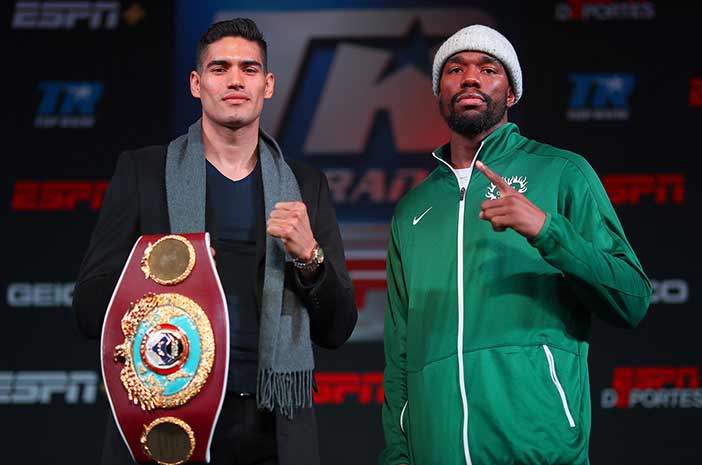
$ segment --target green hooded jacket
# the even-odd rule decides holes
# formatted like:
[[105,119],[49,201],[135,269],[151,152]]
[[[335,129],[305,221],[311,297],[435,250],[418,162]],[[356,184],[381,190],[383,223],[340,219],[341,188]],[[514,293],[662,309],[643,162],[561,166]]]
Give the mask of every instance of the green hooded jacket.
[[399,202],[393,215],[387,262],[388,306],[385,317],[385,397],[382,414],[387,447],[380,456],[380,464],[445,465],[587,465],[591,413],[587,355],[591,314],[618,326],[635,327],[645,315],[652,288],[624,233],[601,182],[589,164],[579,155],[525,138],[514,124],[506,123],[488,136],[481,145],[476,156],[546,213],[545,225],[531,242],[511,229],[496,233],[489,222],[478,218],[481,201],[499,197],[498,189],[479,171],[474,170],[466,190],[460,188],[456,171],[450,166],[449,144],[434,152],[439,167]]

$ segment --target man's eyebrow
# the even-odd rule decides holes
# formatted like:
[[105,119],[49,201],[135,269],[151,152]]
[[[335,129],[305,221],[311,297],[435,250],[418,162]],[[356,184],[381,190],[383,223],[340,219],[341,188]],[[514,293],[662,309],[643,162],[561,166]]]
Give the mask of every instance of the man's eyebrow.
[[484,56],[480,59],[480,63],[482,64],[485,64],[500,63],[498,59],[490,55],[482,55]]
[[207,68],[215,66],[222,66],[227,67],[232,66],[230,62],[226,60],[213,60],[206,64]]
[[[228,68],[232,66],[232,62],[228,60],[224,59],[216,59],[209,62],[206,66],[208,68],[216,66],[222,66]],[[246,59],[248,60],[243,60],[238,63],[238,66],[243,67],[255,66],[262,69],[263,65],[259,61],[252,59]]]
[[[499,60],[491,55],[484,54],[480,59],[479,64],[486,64],[499,63]],[[446,62],[449,63],[466,64],[466,62],[461,55],[454,55]]]
[[243,60],[240,62],[240,66],[242,67],[255,66],[261,68],[263,68],[263,65],[259,62],[255,60]]

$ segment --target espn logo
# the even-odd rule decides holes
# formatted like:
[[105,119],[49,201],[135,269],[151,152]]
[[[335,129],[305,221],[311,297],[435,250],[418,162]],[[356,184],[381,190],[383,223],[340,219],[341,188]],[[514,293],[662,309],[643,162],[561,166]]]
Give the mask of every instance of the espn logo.
[[686,180],[684,174],[675,173],[671,174],[636,174],[606,175],[602,177],[602,182],[613,205],[637,205],[641,203],[642,197],[652,197],[655,204],[683,204],[685,199],[685,184]]
[[96,400],[98,388],[98,375],[93,371],[5,371],[0,373],[0,404],[48,404],[60,400],[67,404],[93,404]]
[[628,0],[569,0],[565,2],[560,2],[556,4],[555,15],[555,19],[562,22],[571,21],[579,22],[588,21],[607,21],[626,20],[641,21],[654,19],[656,15],[655,3],[651,1],[639,0],[632,1]]
[[604,389],[601,394],[601,407],[607,409],[614,408],[623,409],[639,407],[644,408],[702,408],[702,389],[700,389],[700,369],[695,366],[658,366],[630,367],[624,366],[614,368],[612,387]]
[[79,205],[86,205],[92,212],[100,209],[105,191],[108,185],[108,181],[101,180],[97,181],[34,181],[24,180],[16,182],[12,196],[11,205],[12,211],[40,211],[44,212],[55,211],[76,211]]
[[79,24],[86,23],[89,29],[113,29],[118,26],[120,17],[120,3],[115,1],[78,2],[74,1],[70,2],[52,2],[20,1],[16,3],[12,23],[12,29],[29,29],[48,30],[63,29],[67,30],[76,28]]
[[330,373],[316,373],[315,375],[318,391],[314,395],[314,400],[317,405],[332,404],[338,405],[348,403],[353,403],[362,405],[377,404],[382,404],[384,396],[383,383],[383,372],[362,373],[346,372],[332,372]]

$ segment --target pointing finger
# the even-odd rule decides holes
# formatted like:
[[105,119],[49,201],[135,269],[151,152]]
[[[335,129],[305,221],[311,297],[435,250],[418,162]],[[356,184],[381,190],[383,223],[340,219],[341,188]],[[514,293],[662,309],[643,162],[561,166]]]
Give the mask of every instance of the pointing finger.
[[486,165],[480,161],[476,161],[476,166],[498,189],[502,195],[515,191],[503,178],[492,170]]

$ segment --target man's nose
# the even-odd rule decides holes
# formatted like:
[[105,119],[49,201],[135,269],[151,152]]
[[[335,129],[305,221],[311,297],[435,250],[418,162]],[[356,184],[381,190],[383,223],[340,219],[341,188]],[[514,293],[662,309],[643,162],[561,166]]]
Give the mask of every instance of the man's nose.
[[233,67],[229,70],[227,86],[230,88],[234,88],[239,89],[244,87],[244,82],[242,78],[242,72],[238,69]]
[[468,67],[465,72],[460,86],[464,88],[469,87],[479,87],[480,85],[479,75],[479,71],[473,67]]

